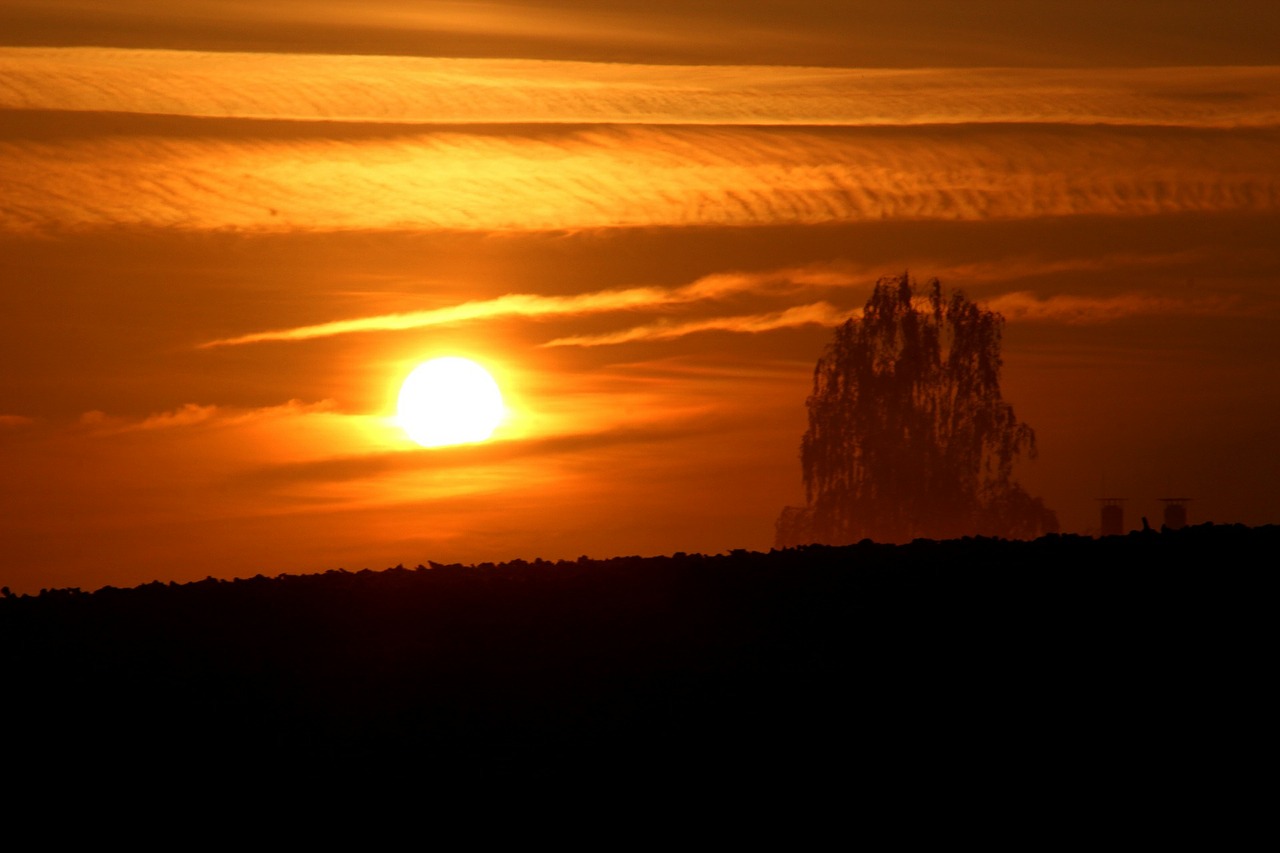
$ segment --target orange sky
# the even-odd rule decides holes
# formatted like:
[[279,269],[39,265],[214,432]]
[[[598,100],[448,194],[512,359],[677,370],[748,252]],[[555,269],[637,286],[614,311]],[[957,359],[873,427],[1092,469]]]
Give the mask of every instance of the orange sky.
[[[1037,432],[1041,457],[1018,472],[1072,531],[1097,532],[1097,496],[1128,495],[1128,522],[1159,518],[1159,497],[1189,495],[1191,521],[1280,522],[1280,14],[1272,2],[895,2],[407,2],[126,0],[94,7],[58,0],[0,0],[0,454],[0,583],[17,591],[423,563],[769,548],[779,508],[803,501],[798,455],[812,368],[835,322],[861,307],[877,277],[905,270],[961,289],[1006,315],[1004,396]],[[423,451],[390,423],[398,382],[423,358],[463,354],[489,366],[507,394],[512,416],[485,445]]]

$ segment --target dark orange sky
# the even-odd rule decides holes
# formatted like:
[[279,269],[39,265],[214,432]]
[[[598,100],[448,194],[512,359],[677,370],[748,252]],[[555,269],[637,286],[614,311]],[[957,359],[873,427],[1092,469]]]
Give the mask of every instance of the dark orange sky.
[[[17,590],[454,561],[769,548],[779,508],[802,501],[798,453],[812,368],[835,323],[864,303],[876,278],[903,270],[962,289],[1006,316],[1004,395],[1038,435],[1041,457],[1018,473],[1072,531],[1097,532],[1097,496],[1126,495],[1128,522],[1160,517],[1159,497],[1189,495],[1191,521],[1280,521],[1280,248],[1280,23],[1273,3],[757,2],[335,2],[80,3],[0,2],[0,454],[0,583]],[[419,360],[446,353],[473,357],[494,371],[512,411],[490,443],[449,449],[419,449],[391,422],[397,385]]]

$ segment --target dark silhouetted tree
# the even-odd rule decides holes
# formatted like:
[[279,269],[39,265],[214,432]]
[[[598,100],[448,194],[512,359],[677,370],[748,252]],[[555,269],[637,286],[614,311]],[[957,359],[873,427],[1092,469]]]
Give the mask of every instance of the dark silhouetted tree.
[[816,542],[843,544],[867,538],[890,542],[975,535],[1028,538],[1056,528],[1056,517],[1012,479],[1014,463],[1021,455],[1036,456],[1034,430],[1018,420],[1000,392],[1002,316],[973,304],[958,290],[945,297],[936,278],[920,294],[907,274],[880,279],[861,316],[841,324],[815,367],[813,392],[807,401],[809,426],[802,440],[801,457],[808,507],[786,507],[776,525],[779,546]]

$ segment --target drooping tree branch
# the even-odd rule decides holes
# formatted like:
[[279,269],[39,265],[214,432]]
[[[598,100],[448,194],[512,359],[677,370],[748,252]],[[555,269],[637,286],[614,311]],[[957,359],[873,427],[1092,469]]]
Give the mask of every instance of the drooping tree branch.
[[1002,316],[973,304],[958,290],[945,299],[935,278],[921,295],[906,273],[879,280],[860,320],[849,320],[840,326],[815,367],[813,392],[808,399],[809,425],[801,443],[801,462],[808,507],[785,510],[777,525],[779,545],[816,541],[838,544],[867,538],[903,542],[917,537],[946,538],[972,534],[1027,538],[1057,526],[1053,514],[1012,479],[1017,458],[1035,455],[1035,431],[1018,420],[1000,392]]

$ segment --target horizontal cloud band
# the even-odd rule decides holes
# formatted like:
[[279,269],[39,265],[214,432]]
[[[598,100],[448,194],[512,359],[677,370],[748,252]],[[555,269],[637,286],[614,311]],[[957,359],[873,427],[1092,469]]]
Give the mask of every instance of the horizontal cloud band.
[[[862,292],[872,278],[867,271],[831,266],[708,275],[682,287],[641,287],[558,296],[512,294],[428,310],[353,318],[293,328],[258,332],[206,342],[201,349],[276,341],[300,341],[357,333],[419,329],[443,325],[518,317],[531,318],[575,317],[607,313],[664,310],[683,305],[688,311],[729,298],[747,294],[794,302],[799,295],[821,291]],[[1175,297],[1126,292],[1102,297],[1061,294],[1042,298],[1025,290],[995,294],[983,302],[1010,320],[1075,324],[1107,322],[1135,315],[1218,313],[1229,308],[1232,301],[1223,297]],[[558,337],[541,345],[547,347],[590,347],[642,341],[670,340],[705,331],[756,333],[808,325],[833,325],[860,314],[859,310],[844,310],[825,300],[745,315],[670,318],[609,332]],[[1025,261],[1001,264],[1002,277],[1083,267],[1069,264],[1027,265]],[[994,268],[968,266],[962,278],[973,283],[1001,278]],[[1099,260],[1122,268],[1139,262],[1136,258],[1114,256]]]
[[214,117],[439,124],[491,122],[800,125],[888,125],[987,122],[1113,124],[1203,127],[1275,126],[1280,123],[1280,66],[1099,69],[987,68],[861,69],[778,66],[685,66],[537,60],[351,56],[82,48],[7,48],[0,48],[0,109],[71,110]]
[[655,226],[808,224],[892,220],[978,220],[1080,215],[1140,216],[1189,212],[1269,212],[1280,209],[1280,175],[1275,168],[1280,129],[1233,131],[1022,126],[809,129],[721,127],[673,128],[632,126],[498,133],[441,130],[391,138],[353,140],[128,137],[0,142],[0,174],[6,175],[6,202],[0,213],[0,229],[19,230],[127,225],[198,230],[228,228],[255,231],[378,229],[543,230]]
[[807,287],[847,286],[853,282],[848,275],[836,270],[819,267],[758,273],[724,273],[708,275],[680,288],[642,287],[591,292],[564,296],[549,296],[533,294],[508,294],[493,299],[472,301],[430,310],[355,318],[287,329],[259,332],[203,343],[201,349],[273,341],[293,341],[362,332],[407,330],[462,322],[510,317],[577,316],[640,309],[652,309],[716,299],[735,294],[781,292]]

